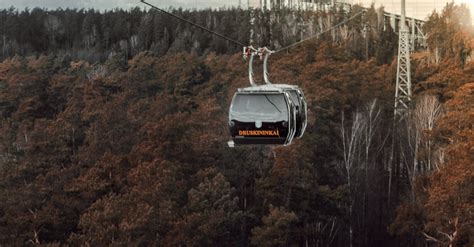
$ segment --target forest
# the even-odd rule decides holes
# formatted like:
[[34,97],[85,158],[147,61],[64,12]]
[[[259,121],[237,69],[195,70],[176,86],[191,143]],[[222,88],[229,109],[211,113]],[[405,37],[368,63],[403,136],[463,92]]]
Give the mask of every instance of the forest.
[[[374,9],[331,32],[270,58],[270,71],[273,82],[300,85],[308,101],[309,119],[305,136],[288,147],[260,146],[228,147],[228,107],[237,88],[248,86],[247,64],[240,53],[242,49],[153,10],[82,10],[10,9],[0,10],[1,61],[0,70],[0,246],[474,246],[474,59],[474,27],[467,7],[450,3],[440,13],[432,12],[425,25],[428,48],[412,52],[412,74],[414,98],[407,116],[395,131],[393,111],[397,62],[398,35],[378,17],[384,11]],[[322,31],[359,11],[356,7],[350,10],[337,9],[327,12],[309,12],[284,9],[256,13],[256,42],[278,48]],[[248,44],[251,12],[236,8],[215,10],[169,10],[174,13]],[[256,71],[262,71],[258,61]]]

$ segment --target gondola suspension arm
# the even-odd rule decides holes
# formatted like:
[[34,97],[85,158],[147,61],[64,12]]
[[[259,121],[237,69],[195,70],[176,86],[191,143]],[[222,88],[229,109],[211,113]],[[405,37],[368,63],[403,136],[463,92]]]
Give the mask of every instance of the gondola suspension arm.
[[268,60],[270,56],[270,55],[274,53],[274,51],[268,49],[267,47],[262,47],[264,48],[259,48],[259,55],[262,60],[263,57],[263,72],[264,80],[267,85],[272,85],[272,84],[269,77],[268,66]]
[[258,54],[258,50],[251,46],[247,46],[249,47],[244,47],[243,52],[243,57],[245,61],[248,57],[249,59],[249,81],[252,87],[258,86],[257,85],[254,80],[253,65],[254,57]]

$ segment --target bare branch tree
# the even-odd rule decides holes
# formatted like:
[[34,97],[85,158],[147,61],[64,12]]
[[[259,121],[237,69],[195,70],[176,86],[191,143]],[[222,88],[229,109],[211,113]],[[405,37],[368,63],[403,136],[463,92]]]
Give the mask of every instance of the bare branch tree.
[[365,125],[362,113],[356,112],[353,117],[351,126],[348,130],[345,125],[345,120],[344,113],[342,113],[341,126],[340,128],[343,146],[343,168],[344,172],[350,192],[350,196],[349,215],[351,219],[351,222],[349,226],[349,235],[350,247],[353,243],[353,226],[352,221],[353,209],[355,198],[353,191],[353,185],[352,180],[354,173],[355,166],[360,154],[361,146],[362,135]]
[[[449,220],[449,224],[453,226],[452,232],[451,234],[438,230],[436,231],[440,238],[437,238],[425,232],[422,232],[422,234],[428,242],[429,241],[436,242],[442,244],[443,246],[447,246],[452,247],[453,245],[459,230],[459,218],[456,217],[455,219]],[[446,239],[444,240],[444,242],[442,238]]]
[[[443,114],[442,106],[435,96],[423,96],[418,100],[417,100],[414,108],[410,111],[406,122],[407,144],[407,149],[405,154],[402,154],[404,158],[405,163],[413,198],[414,201],[413,189],[414,181],[419,174],[431,171],[434,169],[433,162],[438,168],[439,162],[443,162],[443,152],[433,152],[434,146],[432,138],[432,132],[436,123]],[[420,155],[422,153],[425,155]]]
[[442,105],[439,103],[438,99],[434,96],[423,96],[417,103],[415,110],[415,122],[418,126],[419,131],[423,132],[424,145],[427,152],[426,163],[426,169],[429,171],[433,170],[432,164],[433,156],[433,146],[432,139],[431,135],[436,123],[442,115],[443,113]]
[[357,112],[354,116],[350,129],[345,128],[345,119],[344,114],[342,114],[341,127],[340,129],[343,142],[343,162],[345,174],[348,179],[348,183],[350,183],[350,175],[353,169],[356,158],[357,153],[359,147],[358,145],[360,142],[364,128],[364,124],[363,117],[361,113]]
[[369,155],[376,132],[380,122],[381,109],[377,105],[377,101],[376,99],[367,105],[366,105],[363,128],[363,133],[365,148],[365,169],[367,170],[370,162],[369,159]]
[[49,41],[53,49],[57,48],[56,47],[56,38],[57,34],[60,30],[61,26],[61,22],[59,18],[58,17],[54,15],[48,14],[46,18],[45,17],[44,25],[48,33],[49,39]]
[[[378,147],[374,153],[373,149],[374,141],[380,122],[381,110],[377,103],[377,99],[375,99],[366,105],[364,111],[363,118],[362,141],[363,141],[364,155],[363,169],[364,173],[364,181],[362,213],[363,213],[362,218],[364,229],[365,235],[364,235],[366,245],[368,241],[367,230],[368,222],[369,194],[369,182],[371,179],[370,177],[374,170],[374,157],[376,157],[377,153],[381,151],[385,143],[379,143],[379,149]],[[368,171],[372,171],[370,175]]]

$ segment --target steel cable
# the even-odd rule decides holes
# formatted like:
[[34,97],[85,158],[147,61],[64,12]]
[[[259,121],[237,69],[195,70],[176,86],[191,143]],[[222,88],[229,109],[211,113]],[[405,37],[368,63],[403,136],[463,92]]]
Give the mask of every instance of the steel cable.
[[140,1],[154,9],[161,11],[161,12],[178,19],[203,30],[217,36],[230,42],[240,46],[245,47],[246,45],[242,43],[231,38],[225,36],[216,32],[205,27],[190,21],[186,19],[174,14],[162,9],[147,2],[143,0]]

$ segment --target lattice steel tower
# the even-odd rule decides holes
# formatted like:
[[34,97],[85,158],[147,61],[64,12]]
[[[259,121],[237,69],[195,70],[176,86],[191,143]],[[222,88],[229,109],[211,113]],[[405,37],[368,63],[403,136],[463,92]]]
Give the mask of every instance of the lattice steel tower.
[[401,0],[401,17],[399,35],[398,61],[397,72],[396,88],[395,101],[395,109],[394,111],[395,117],[399,119],[404,117],[409,107],[410,102],[412,97],[411,70],[410,53],[410,31],[406,23],[405,0]]

